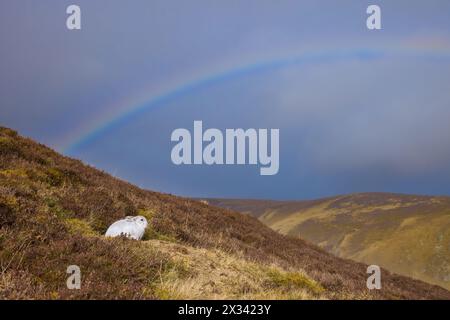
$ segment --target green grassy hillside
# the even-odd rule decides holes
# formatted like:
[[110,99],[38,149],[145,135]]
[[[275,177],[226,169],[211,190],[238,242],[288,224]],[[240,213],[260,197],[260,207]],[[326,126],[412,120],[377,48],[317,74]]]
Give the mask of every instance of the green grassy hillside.
[[[450,299],[450,291],[383,270],[383,289],[369,292],[366,287],[366,265],[336,257],[300,239],[279,234],[252,217],[185,198],[143,190],[75,160],[60,155],[48,148],[20,136],[13,130],[0,127],[0,299],[146,299],[227,298],[317,299]],[[150,223],[142,242],[120,238],[105,238],[103,234],[111,223],[127,215],[145,215]],[[68,265],[77,265],[81,268],[82,280],[80,290],[69,290],[66,286]]]
[[289,201],[285,202],[249,200],[210,200],[210,203],[253,215],[265,224],[285,235],[298,236],[311,242],[338,256],[370,264],[377,264],[397,273],[418,279],[450,289],[450,197],[433,197],[380,193],[362,193],[311,201]]

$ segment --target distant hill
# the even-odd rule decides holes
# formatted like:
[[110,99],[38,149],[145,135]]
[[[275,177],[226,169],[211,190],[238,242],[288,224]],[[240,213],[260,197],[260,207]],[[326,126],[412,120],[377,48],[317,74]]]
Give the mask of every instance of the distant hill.
[[[450,299],[450,291],[383,270],[382,277],[382,289],[369,291],[366,287],[366,265],[336,257],[300,239],[282,235],[270,229],[253,217],[188,199],[144,190],[88,166],[79,161],[65,157],[6,128],[0,129],[0,299],[167,299],[228,298],[253,299]],[[150,225],[142,242],[120,238],[108,239],[103,236],[108,226],[117,219],[137,214],[147,216]],[[66,286],[68,265],[80,266],[82,278],[81,290],[69,290]]]
[[450,197],[436,197],[381,193],[360,193],[310,201],[229,200],[223,199],[208,200],[210,204],[228,208],[255,216],[265,224],[282,234],[301,237],[338,256],[369,264],[378,264],[393,272],[418,279],[450,289]]

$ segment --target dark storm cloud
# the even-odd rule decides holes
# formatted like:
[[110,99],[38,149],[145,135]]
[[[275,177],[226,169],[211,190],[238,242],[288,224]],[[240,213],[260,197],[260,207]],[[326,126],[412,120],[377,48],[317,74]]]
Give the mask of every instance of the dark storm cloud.
[[[387,191],[425,193],[450,193],[450,93],[450,63],[446,57],[450,52],[449,19],[450,5],[449,1],[379,1],[383,14],[383,31],[371,33],[365,29],[365,11],[368,1],[142,1],[76,1],[82,7],[83,29],[77,33],[65,30],[65,8],[73,1],[19,1],[5,0],[0,3],[0,122],[62,151],[65,142],[87,131],[107,114],[119,114],[134,106],[116,102],[128,101],[148,90],[148,99],[161,88],[171,88],[196,79],[259,62],[295,56],[307,53],[372,48],[386,54],[374,59],[355,59],[351,61],[334,61],[287,67],[235,78],[193,91],[105,133],[72,155],[146,187],[185,195],[287,198],[307,198],[339,193],[366,191]],[[280,174],[262,178],[254,167],[176,167],[170,161],[170,133],[175,128],[192,126],[192,121],[201,119],[209,127],[227,128],[242,127],[281,128]]]

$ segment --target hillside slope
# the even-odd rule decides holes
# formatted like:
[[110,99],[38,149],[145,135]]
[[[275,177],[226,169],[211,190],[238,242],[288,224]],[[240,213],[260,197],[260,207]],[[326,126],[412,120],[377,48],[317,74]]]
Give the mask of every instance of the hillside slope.
[[[366,287],[366,265],[335,257],[319,248],[298,239],[280,235],[252,217],[192,200],[143,190],[75,160],[60,155],[48,148],[20,136],[10,129],[0,127],[0,299],[100,299],[245,298],[302,299],[371,299],[450,299],[450,293],[442,288],[383,271],[383,289],[369,292]],[[119,238],[107,239],[102,235],[112,222],[125,216],[143,214],[150,222],[143,242]],[[66,286],[66,268],[70,265],[79,265],[82,276],[81,290],[69,290]]]
[[363,193],[310,201],[285,201],[231,200],[210,200],[210,203],[253,215],[265,224],[285,235],[298,236],[311,242],[338,256],[369,264],[376,264],[384,267],[393,272],[418,279],[450,289],[450,197],[434,197],[379,193]]

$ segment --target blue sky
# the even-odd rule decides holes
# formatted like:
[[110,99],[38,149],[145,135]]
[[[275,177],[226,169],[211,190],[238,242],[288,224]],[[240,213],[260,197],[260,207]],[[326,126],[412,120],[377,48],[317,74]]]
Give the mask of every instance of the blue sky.
[[[450,195],[450,1],[325,1],[205,0],[123,1],[1,0],[0,8],[0,123],[63,152],[145,188],[176,194],[201,197],[241,197],[283,199],[306,199],[353,192],[376,191]],[[202,120],[205,127],[228,128],[280,128],[280,172],[274,176],[260,176],[256,166],[174,166],[170,158],[170,133],[177,128],[192,128],[193,120]],[[382,10],[382,30],[370,31],[365,27],[366,9],[369,4],[379,4]],[[65,26],[67,5],[79,4],[82,11],[82,31],[68,31]]]

